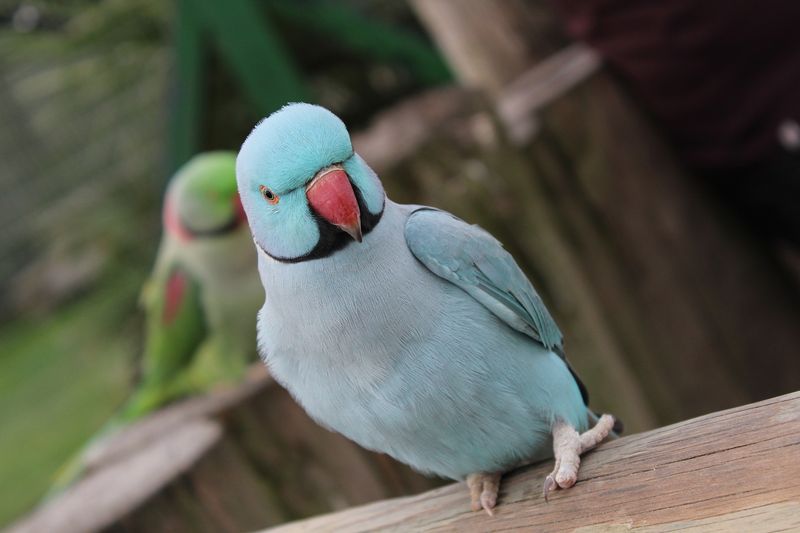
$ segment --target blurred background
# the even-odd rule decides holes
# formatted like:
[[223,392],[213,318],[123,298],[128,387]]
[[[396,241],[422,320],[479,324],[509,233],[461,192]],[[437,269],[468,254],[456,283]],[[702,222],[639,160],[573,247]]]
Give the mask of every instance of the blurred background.
[[[567,353],[588,386],[595,409],[617,413],[633,432],[800,389],[800,221],[800,43],[791,25],[800,8],[789,4],[769,12],[744,2],[651,2],[583,0],[303,0],[172,0],[0,0],[0,498],[0,526],[34,509],[60,469],[117,412],[142,378],[145,318],[138,304],[140,289],[152,270],[162,233],[162,199],[171,175],[196,154],[212,150],[236,150],[258,119],[290,101],[311,101],[328,107],[346,121],[361,155],[378,171],[394,201],[440,206],[495,233],[526,270],[565,332]],[[284,509],[277,502],[270,516],[235,521],[248,512],[227,511],[226,531],[260,526],[428,486],[380,460],[373,493],[319,497],[319,505]],[[263,469],[257,474],[279,493],[281,481]],[[268,403],[304,416],[270,391]]]

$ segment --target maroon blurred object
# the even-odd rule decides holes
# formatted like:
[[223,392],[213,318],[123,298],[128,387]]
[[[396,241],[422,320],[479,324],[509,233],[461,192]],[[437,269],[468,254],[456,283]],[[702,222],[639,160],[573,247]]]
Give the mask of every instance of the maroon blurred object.
[[626,81],[634,94],[661,123],[685,162],[697,169],[719,169],[749,164],[769,156],[779,148],[778,132],[780,124],[789,119],[800,123],[800,3],[796,0],[774,0],[765,3],[748,0],[552,0],[565,18],[567,29],[572,37],[586,42],[600,53],[615,72]]

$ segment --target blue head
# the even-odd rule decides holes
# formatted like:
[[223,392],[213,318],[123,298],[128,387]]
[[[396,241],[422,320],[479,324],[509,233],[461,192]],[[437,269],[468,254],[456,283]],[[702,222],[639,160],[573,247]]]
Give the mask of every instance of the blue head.
[[346,127],[338,117],[322,107],[303,103],[288,104],[259,123],[244,142],[237,158],[236,171],[240,196],[256,242],[267,254],[279,260],[293,262],[323,257],[355,240],[360,241],[378,222],[384,206],[385,195],[378,177],[354,151]]

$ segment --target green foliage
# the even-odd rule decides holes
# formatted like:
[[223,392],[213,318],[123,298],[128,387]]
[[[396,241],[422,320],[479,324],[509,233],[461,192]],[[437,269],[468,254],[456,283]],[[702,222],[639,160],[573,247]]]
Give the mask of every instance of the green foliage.
[[[95,433],[129,393],[132,362],[140,350],[140,322],[136,306],[139,288],[151,264],[158,236],[160,195],[167,177],[165,170],[167,80],[170,62],[169,31],[172,4],[158,0],[108,0],[28,3],[38,9],[38,24],[24,32],[12,24],[0,27],[0,153],[5,169],[0,175],[0,294],[0,318],[15,313],[18,317],[0,325],[0,510],[1,525],[33,506],[46,490],[57,469]],[[21,2],[3,2],[0,13],[11,21]],[[70,277],[87,256],[95,257],[88,272]]]
[[[137,246],[140,253],[153,250],[145,236],[157,237],[157,218],[120,240],[113,234],[129,223],[122,214],[143,220],[160,202],[160,194],[165,180],[165,105],[170,54],[168,36],[169,4],[155,0],[107,0],[99,3],[77,2],[38,4],[40,24],[27,33],[10,27],[0,28],[0,114],[5,118],[0,128],[0,156],[6,169],[0,176],[0,224],[5,229],[0,237],[0,292],[15,291],[15,276],[26,270],[30,262],[68,250],[78,257],[87,246],[100,247],[105,257],[113,257],[121,247]],[[2,299],[0,312],[8,313],[7,305],[16,298]]]
[[18,320],[3,327],[0,334],[0,452],[0,524],[6,523],[35,504],[44,493],[56,471],[108,418],[128,394],[130,378],[129,363],[138,349],[138,321],[132,319],[140,279],[133,273],[120,272],[121,276],[105,284],[89,296],[64,307],[44,321]]

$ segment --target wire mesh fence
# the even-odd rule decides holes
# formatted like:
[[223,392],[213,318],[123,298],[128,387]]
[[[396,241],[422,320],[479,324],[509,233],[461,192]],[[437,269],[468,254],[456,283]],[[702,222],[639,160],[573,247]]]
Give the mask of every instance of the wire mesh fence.
[[128,251],[151,249],[150,239],[157,231],[157,221],[142,212],[156,205],[164,181],[167,140],[168,92],[171,63],[168,31],[169,4],[148,0],[114,1],[100,3],[78,2],[42,7],[24,4],[2,6],[5,23],[0,32],[0,155],[3,169],[0,175],[0,286],[3,295],[0,314],[64,298],[97,275],[110,260]]

